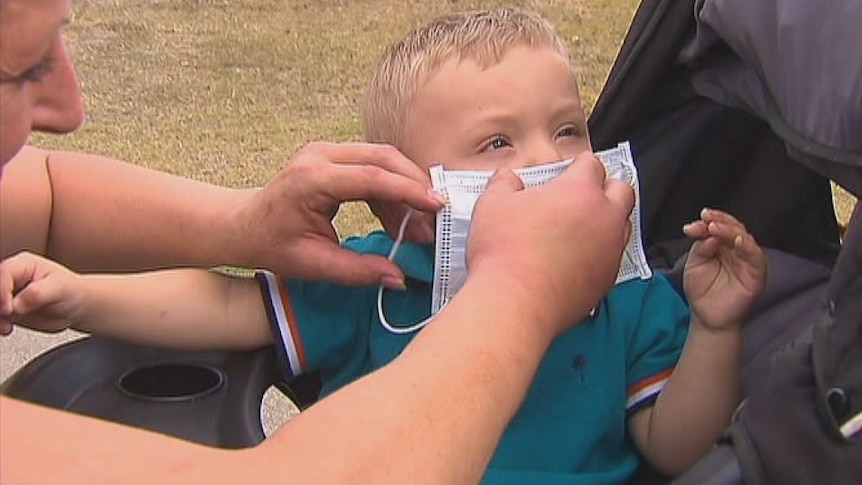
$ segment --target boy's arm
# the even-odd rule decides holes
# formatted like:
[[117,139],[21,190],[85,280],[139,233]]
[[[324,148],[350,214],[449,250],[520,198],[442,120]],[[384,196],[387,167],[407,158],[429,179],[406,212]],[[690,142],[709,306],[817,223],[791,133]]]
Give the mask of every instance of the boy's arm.
[[263,304],[257,284],[254,280],[228,277],[204,270],[186,269],[134,274],[96,275],[79,275],[56,263],[34,254],[24,252],[0,262],[0,322],[3,334],[11,331],[11,324],[23,325],[40,331],[57,332],[70,327],[90,333],[138,343],[183,349],[250,349],[272,343]]
[[659,395],[653,407],[646,408],[633,414],[629,421],[630,432],[637,446],[653,467],[670,476],[678,475],[687,469],[708,452],[728,425],[739,399],[739,375],[741,371],[741,326],[721,331],[709,330],[693,318],[690,331],[681,357],[673,373]]
[[81,331],[147,345],[187,350],[210,350],[223,349],[240,350],[257,348],[273,343],[258,284],[254,279],[231,277],[201,269],[178,269],[126,275],[83,275],[82,280],[87,295],[80,323],[74,327]]
[[729,214],[713,209],[703,209],[700,220],[687,225],[683,230],[688,236],[696,239],[689,254],[684,271],[684,289],[692,314],[689,333],[681,358],[653,407],[633,415],[630,423],[633,437],[642,452],[654,466],[669,475],[678,475],[707,453],[728,425],[739,400],[742,344],[742,324],[749,307],[762,291],[766,276],[766,263],[761,249],[742,223]]

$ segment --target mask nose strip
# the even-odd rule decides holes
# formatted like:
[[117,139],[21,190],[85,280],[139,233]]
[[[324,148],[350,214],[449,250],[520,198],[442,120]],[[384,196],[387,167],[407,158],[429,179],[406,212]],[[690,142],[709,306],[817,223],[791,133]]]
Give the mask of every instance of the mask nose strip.
[[[433,315],[417,323],[407,326],[394,326],[389,323],[385,317],[383,306],[383,293],[385,288],[382,285],[378,287],[377,302],[377,309],[380,322],[383,327],[390,332],[396,334],[405,334],[417,331],[426,325],[433,319]],[[393,261],[404,240],[404,234],[409,221],[413,214],[412,208],[405,215],[399,227],[397,236],[387,257],[388,260]]]

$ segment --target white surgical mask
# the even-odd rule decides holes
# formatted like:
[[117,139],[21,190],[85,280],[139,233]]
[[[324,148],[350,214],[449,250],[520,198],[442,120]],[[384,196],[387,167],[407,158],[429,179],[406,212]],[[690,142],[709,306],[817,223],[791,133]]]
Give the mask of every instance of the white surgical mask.
[[[494,171],[447,171],[441,166],[433,166],[430,170],[433,187],[448,199],[449,203],[437,214],[436,226],[434,275],[432,289],[431,315],[438,313],[454,296],[463,285],[467,277],[466,248],[471,216],[476,202],[485,189]],[[646,279],[652,276],[643,248],[640,225],[639,186],[637,173],[627,141],[614,148],[596,154],[605,166],[608,177],[627,181],[633,188],[637,199],[630,217],[631,233],[623,255],[615,284],[638,278]],[[554,178],[564,171],[574,160],[566,160],[543,165],[516,169],[515,173],[522,179],[526,187],[539,186]],[[398,333],[412,332],[424,326],[430,318],[407,327],[392,327],[385,320],[382,309],[382,287],[378,297],[378,313],[385,328]],[[401,241],[397,241],[390,255],[391,260]]]

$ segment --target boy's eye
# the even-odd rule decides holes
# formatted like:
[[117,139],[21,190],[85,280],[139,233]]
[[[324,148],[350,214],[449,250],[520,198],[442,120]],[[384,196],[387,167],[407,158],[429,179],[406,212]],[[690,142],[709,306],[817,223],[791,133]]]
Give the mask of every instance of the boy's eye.
[[504,138],[499,136],[490,140],[482,151],[497,150],[513,146]]
[[17,82],[22,83],[32,82],[34,83],[39,81],[52,70],[55,60],[53,56],[47,56],[26,71],[19,75],[16,79]]
[[578,136],[579,132],[574,126],[570,126],[562,128],[557,134],[557,137],[574,137]]

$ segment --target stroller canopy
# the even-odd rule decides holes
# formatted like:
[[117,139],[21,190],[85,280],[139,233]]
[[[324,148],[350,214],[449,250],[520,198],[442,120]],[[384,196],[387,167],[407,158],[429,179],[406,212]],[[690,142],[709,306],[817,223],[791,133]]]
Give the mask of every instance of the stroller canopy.
[[862,167],[862,48],[862,2],[841,0],[820,0],[815,2],[804,0],[698,0],[695,5],[696,35],[680,56],[681,63],[696,64],[710,58],[709,66],[692,76],[695,90],[722,104],[749,110],[768,122],[772,129],[782,137],[796,158],[837,181],[859,197],[862,185],[857,168]]
[[589,121],[595,149],[613,147],[621,139],[632,139],[641,179],[641,203],[645,242],[650,262],[659,268],[669,266],[689,248],[680,231],[681,225],[695,218],[703,206],[719,207],[738,215],[762,244],[832,266],[840,248],[829,180],[862,197],[862,48],[862,2],[838,0],[811,2],[807,0],[643,0]]

